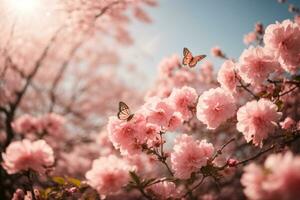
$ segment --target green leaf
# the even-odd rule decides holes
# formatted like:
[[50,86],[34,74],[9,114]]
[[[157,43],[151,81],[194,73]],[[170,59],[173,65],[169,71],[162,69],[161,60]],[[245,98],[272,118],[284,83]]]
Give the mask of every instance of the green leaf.
[[75,178],[69,177],[68,176],[67,181],[77,187],[80,187],[81,185],[81,181]]
[[133,171],[131,171],[129,172],[132,179],[136,184],[140,185],[140,179],[137,174]]
[[294,77],[294,79],[295,81],[299,81],[300,83],[300,75],[298,75]]
[[48,199],[48,197],[52,190],[52,188],[48,187],[50,188],[42,189],[39,191],[42,198],[44,199]]
[[45,198],[48,199],[48,195],[52,192],[52,188],[46,188],[44,191]]
[[284,105],[283,101],[279,100],[278,100],[274,103],[277,105],[278,109],[278,111],[282,110],[282,109]]
[[57,177],[52,177],[52,180],[56,183],[60,185],[64,185],[65,183],[65,179],[61,177],[55,176]]

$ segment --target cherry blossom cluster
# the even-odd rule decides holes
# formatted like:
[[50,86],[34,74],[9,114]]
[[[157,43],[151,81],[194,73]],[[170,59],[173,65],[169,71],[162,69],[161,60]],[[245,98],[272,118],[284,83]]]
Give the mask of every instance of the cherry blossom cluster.
[[[293,200],[299,198],[300,172],[299,140],[300,136],[300,37],[299,8],[290,4],[289,11],[296,14],[294,20],[286,20],[265,26],[261,23],[256,23],[253,31],[244,36],[244,43],[248,45],[238,58],[233,59],[218,46],[211,48],[212,56],[222,59],[223,63],[215,74],[211,61],[203,60],[194,68],[182,65],[181,57],[175,54],[162,60],[158,66],[158,74],[154,85],[142,95],[120,86],[119,82],[111,80],[118,70],[106,72],[98,67],[97,53],[90,46],[95,40],[88,41],[84,46],[82,38],[95,35],[94,39],[105,34],[115,37],[117,43],[129,45],[132,41],[125,28],[130,18],[125,14],[129,8],[136,18],[144,22],[150,22],[150,18],[142,8],[141,4],[156,5],[153,0],[118,1],[68,0],[62,2],[59,8],[63,9],[68,29],[62,28],[64,34],[79,30],[81,36],[65,47],[63,59],[58,59],[60,51],[55,52],[55,44],[48,46],[37,63],[27,64],[38,57],[35,51],[32,59],[18,55],[17,49],[3,51],[4,67],[0,67],[1,72],[0,93],[0,146],[1,150],[0,181],[0,188],[5,188],[5,192],[0,191],[0,198],[8,197],[14,200],[79,199],[145,199],[149,200],[230,199],[268,200],[275,199]],[[133,99],[126,109],[128,117],[121,118],[117,110],[117,100]],[[41,62],[48,66],[60,66],[49,72],[42,68]],[[108,53],[111,57],[103,55],[108,59],[107,63],[116,62],[116,57]],[[99,93],[99,88],[112,88],[107,92]],[[62,41],[63,37],[59,34],[53,41]],[[20,63],[30,67],[20,70]],[[16,51],[13,57],[9,57],[12,50]],[[68,69],[70,63],[76,66]],[[82,59],[89,56],[88,62]],[[82,67],[83,63],[87,64],[86,68]],[[106,28],[113,24],[111,29]]]
[[65,122],[65,118],[57,114],[53,113],[49,113],[41,117],[35,117],[28,115],[27,114],[23,115],[14,121],[12,125],[15,132],[19,134],[21,134],[25,136],[32,135],[47,135],[47,134],[57,138],[62,137],[63,137],[65,131],[64,128]]

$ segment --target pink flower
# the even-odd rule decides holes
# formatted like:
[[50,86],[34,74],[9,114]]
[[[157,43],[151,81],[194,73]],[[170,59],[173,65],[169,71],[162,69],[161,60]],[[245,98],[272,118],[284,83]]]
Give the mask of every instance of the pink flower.
[[12,126],[15,132],[22,134],[33,134],[37,133],[41,131],[41,126],[38,120],[35,118],[29,115],[25,114],[20,117],[12,123]]
[[129,172],[130,168],[128,164],[123,160],[113,155],[108,156],[110,157],[102,157],[93,161],[92,168],[87,172],[85,176],[89,185],[95,189],[102,195],[106,195],[120,191],[122,187],[123,186],[129,182]]
[[211,55],[216,57],[220,57],[224,58],[225,56],[221,49],[219,48],[221,47],[215,46],[217,47],[213,47],[211,50]]
[[143,115],[139,114],[135,114],[133,118],[129,121],[126,121],[120,120],[116,117],[111,117],[110,116],[107,128],[108,126],[108,135],[115,148],[120,150],[123,155],[139,153],[141,149],[140,145],[146,142],[148,138],[147,139],[146,123],[146,119]]
[[289,72],[295,72],[300,65],[300,28],[298,24],[293,22],[289,20],[286,20],[281,23],[276,22],[276,24],[272,24],[267,27],[265,32],[264,39],[265,47],[270,50],[274,52],[275,55],[279,60],[285,70]]
[[220,124],[224,122],[235,114],[236,107],[234,98],[227,92],[221,88],[214,88],[216,89],[211,89],[207,91],[203,92],[199,99],[197,107],[197,118],[203,123],[207,125],[209,129],[213,129],[217,128]]
[[60,115],[54,113],[50,113],[44,116],[40,119],[41,123],[42,126],[44,131],[48,134],[54,136],[62,136],[64,133],[64,128],[65,118]]
[[[26,191],[26,195],[23,190],[19,189],[17,189],[13,195],[12,199],[10,200],[33,200],[32,192],[30,191]],[[36,197],[38,197],[37,193],[35,196]],[[35,192],[37,191],[36,189]]]
[[190,177],[191,173],[198,171],[201,167],[206,165],[207,164],[207,160],[213,155],[214,149],[213,145],[205,140],[197,141],[199,140],[194,140],[193,137],[184,134],[180,136],[178,136],[175,140],[175,144],[173,148],[173,152],[171,154],[171,160],[172,168],[175,172],[175,176],[178,178],[184,179],[188,179]]
[[182,114],[182,118],[186,120],[190,119],[193,115],[193,112],[191,112],[195,109],[197,101],[198,96],[195,89],[190,87],[185,86],[180,89],[173,89],[173,90],[169,98],[168,99],[171,103],[175,109],[177,111],[181,113]]
[[203,60],[200,71],[200,76],[199,78],[201,82],[210,83],[214,80],[213,65],[210,61],[205,60],[204,62]]
[[299,26],[300,24],[300,15],[295,15],[294,18],[295,24],[296,22]]
[[300,195],[299,184],[300,186],[300,171],[299,173],[300,165],[300,156],[293,156],[292,152],[287,152],[284,154],[274,154],[269,156],[266,160],[264,164],[264,168],[269,172],[266,182],[264,184],[264,188],[270,193],[274,195],[273,198],[281,197],[278,199],[285,199],[292,200],[297,199]]
[[171,182],[163,181],[165,182],[160,182],[150,186],[150,187],[147,188],[147,192],[149,193],[157,199],[162,200],[175,199],[179,197],[179,193],[176,189],[176,185],[172,182]]
[[230,158],[230,159],[227,160],[227,163],[229,167],[235,167],[237,165],[238,161],[238,160]]
[[182,120],[182,116],[179,112],[175,112],[174,105],[171,104],[169,100],[168,102],[167,99],[162,99],[155,97],[148,99],[147,103],[143,106],[142,111],[145,115],[148,123],[151,123],[163,128],[163,129],[171,131],[174,130],[179,127],[180,124]]
[[262,145],[262,140],[267,138],[269,134],[274,131],[281,116],[281,112],[277,112],[277,106],[270,101],[265,99],[261,99],[258,101],[254,100],[248,103],[240,108],[237,113],[237,121],[238,119],[237,128],[238,131],[242,132],[247,142],[249,142],[252,140],[253,144],[258,145]]
[[142,132],[141,137],[143,137],[146,142],[149,145],[147,146],[152,146],[156,144],[157,144],[157,141],[160,145],[160,138],[159,134],[161,130],[161,127],[160,127],[155,124],[147,123],[144,131]]
[[234,62],[230,60],[226,60],[221,67],[218,73],[217,79],[221,86],[223,88],[231,92],[237,91],[236,90],[237,81],[235,71],[235,66]]
[[132,155],[125,157],[125,158],[128,163],[134,170],[136,174],[145,176],[146,175],[150,176],[155,174],[157,169],[157,165],[156,167],[157,161],[153,159],[154,158],[144,153],[139,153],[141,154]]
[[160,62],[158,68],[159,66],[160,74],[160,75],[167,76],[167,77],[171,76],[174,69],[178,68],[181,64],[180,59],[178,55],[172,55],[172,56],[165,58]]
[[243,40],[244,44],[249,45],[249,44],[254,42],[255,40],[256,42],[257,37],[255,32],[251,32],[245,35],[244,36]]
[[288,117],[283,120],[285,121],[280,122],[280,125],[282,129],[289,129],[293,127],[296,123],[295,122],[292,118]]
[[241,179],[241,184],[245,187],[244,191],[247,197],[251,199],[258,200],[268,200],[279,199],[292,200],[297,199],[300,195],[299,187],[300,181],[300,175],[299,171],[300,165],[300,157],[298,156],[295,157],[290,151],[284,154],[273,154],[268,157],[265,161],[263,167],[255,164],[251,164],[245,167],[245,171]]
[[276,61],[274,61],[273,56],[272,56],[268,53],[261,47],[249,47],[248,49],[244,50],[244,51],[240,57],[239,61],[238,70],[239,74],[246,83],[250,83],[253,85],[259,85],[263,83],[269,76],[272,73],[279,69],[280,64]]
[[25,140],[12,142],[7,148],[5,153],[2,153],[3,161],[2,166],[9,174],[13,174],[21,171],[30,169],[36,171],[40,173],[45,173],[45,167],[51,167],[54,163],[54,155],[52,148],[43,140],[39,140],[34,142],[24,139]]
[[262,169],[257,165],[253,163],[251,163],[244,168],[244,173],[241,179],[241,184],[245,187],[244,190],[245,195],[250,199],[255,200],[268,200],[266,191],[262,188],[265,177],[265,175]]
[[24,191],[21,189],[17,189],[14,193],[12,199],[10,200],[24,200],[24,195],[25,197]]

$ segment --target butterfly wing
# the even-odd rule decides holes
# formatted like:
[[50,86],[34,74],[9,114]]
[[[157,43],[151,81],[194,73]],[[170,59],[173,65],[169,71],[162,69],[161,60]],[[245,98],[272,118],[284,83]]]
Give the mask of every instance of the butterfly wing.
[[187,65],[192,61],[193,57],[191,52],[186,48],[183,49],[183,54],[184,56],[182,62],[183,65]]
[[197,63],[206,57],[206,55],[200,55],[193,57],[189,64],[189,68],[190,66],[191,68],[196,66]]
[[126,103],[123,102],[119,102],[119,111],[117,115],[120,120],[126,120],[128,121],[132,119],[133,115],[130,110]]

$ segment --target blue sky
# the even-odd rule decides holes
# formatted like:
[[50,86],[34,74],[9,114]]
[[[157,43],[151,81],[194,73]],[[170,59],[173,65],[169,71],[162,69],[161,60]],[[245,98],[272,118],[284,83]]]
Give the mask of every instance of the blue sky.
[[[164,57],[177,53],[181,55],[183,47],[187,47],[195,54],[207,54],[209,59],[214,63],[216,68],[220,67],[222,61],[210,57],[210,48],[218,44],[225,51],[228,56],[238,58],[245,46],[243,43],[243,35],[251,31],[255,23],[259,21],[265,25],[293,17],[287,10],[288,4],[277,4],[277,0],[161,0],[158,7],[147,9],[154,22],[148,26],[141,23],[134,23],[131,27],[131,32],[136,41],[134,46],[126,50],[125,56],[127,61],[134,60],[138,67],[138,69],[146,74],[145,88],[150,85],[155,75],[159,61]],[[289,0],[289,2],[299,6],[300,0]]]

